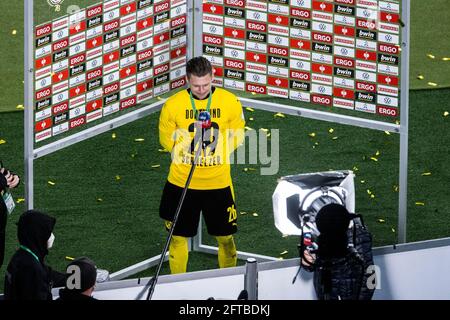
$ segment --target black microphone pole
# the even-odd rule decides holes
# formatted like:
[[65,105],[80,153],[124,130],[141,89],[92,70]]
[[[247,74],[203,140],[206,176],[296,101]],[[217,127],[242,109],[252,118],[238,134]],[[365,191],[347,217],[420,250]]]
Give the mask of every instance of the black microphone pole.
[[[204,137],[204,129],[202,128],[201,138],[199,147],[196,152],[194,158],[194,162],[192,163],[188,177],[176,210],[169,233],[163,251],[162,251],[155,276],[152,277],[142,291],[137,297],[139,301],[143,294],[147,289],[149,285],[150,287],[146,299],[146,300],[150,300],[153,294],[160,272],[166,254],[179,216],[185,197],[193,175],[195,168],[204,146],[203,135]],[[194,149],[197,144],[194,141]],[[197,124],[197,128],[199,128],[200,124]]]

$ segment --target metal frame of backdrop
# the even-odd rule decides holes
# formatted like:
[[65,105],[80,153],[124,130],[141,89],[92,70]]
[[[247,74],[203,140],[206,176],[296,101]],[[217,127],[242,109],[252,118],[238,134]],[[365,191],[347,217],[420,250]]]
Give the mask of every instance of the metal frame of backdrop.
[[[273,112],[280,112],[290,115],[388,132],[400,134],[399,189],[398,222],[398,243],[406,243],[407,201],[408,136],[409,124],[409,74],[410,28],[410,0],[401,0],[401,17],[403,24],[401,34],[401,44],[400,125],[393,124],[350,116],[334,114],[320,111],[266,102],[252,99],[239,98],[244,105],[258,109]],[[24,140],[25,184],[25,196],[27,209],[32,209],[34,202],[34,160],[57,151],[74,144],[142,118],[160,110],[165,101],[159,101],[124,115],[118,117],[39,148],[34,148],[33,96],[34,92],[34,71],[33,67],[34,37],[34,23],[33,8],[34,0],[24,0],[24,16],[25,36],[24,51],[25,65],[24,69],[25,87]],[[187,0],[188,9],[187,32],[188,57],[202,55],[202,36],[203,12],[202,1],[193,1]],[[122,279],[153,266],[157,264],[160,254],[112,274],[111,278],[115,280]],[[208,253],[217,253],[217,247],[209,246],[202,243],[202,227],[200,224],[198,235],[191,240],[190,250]],[[259,261],[267,261],[276,260],[277,258],[245,252],[238,251],[238,259],[255,258]]]

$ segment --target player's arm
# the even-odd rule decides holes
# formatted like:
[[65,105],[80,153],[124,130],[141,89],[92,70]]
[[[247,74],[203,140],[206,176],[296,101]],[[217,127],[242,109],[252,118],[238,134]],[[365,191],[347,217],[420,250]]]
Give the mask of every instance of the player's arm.
[[244,132],[245,124],[245,120],[241,103],[235,96],[231,105],[231,116],[229,122],[229,150],[231,154],[236,149],[243,143],[245,136],[245,130]]
[[160,143],[164,148],[170,152],[174,148],[175,139],[174,134],[176,130],[176,124],[174,116],[173,117],[171,113],[170,106],[167,101],[163,107],[160,114],[159,123],[159,139]]

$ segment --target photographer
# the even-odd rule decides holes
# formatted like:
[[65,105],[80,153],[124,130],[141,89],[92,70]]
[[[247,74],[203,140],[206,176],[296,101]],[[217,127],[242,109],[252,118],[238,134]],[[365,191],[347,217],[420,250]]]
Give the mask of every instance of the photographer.
[[5,232],[7,221],[7,217],[8,213],[11,213],[14,208],[14,202],[10,193],[9,190],[18,186],[20,180],[19,176],[11,172],[7,169],[3,167],[3,164],[0,160],[0,268],[2,267],[4,259],[5,247]]

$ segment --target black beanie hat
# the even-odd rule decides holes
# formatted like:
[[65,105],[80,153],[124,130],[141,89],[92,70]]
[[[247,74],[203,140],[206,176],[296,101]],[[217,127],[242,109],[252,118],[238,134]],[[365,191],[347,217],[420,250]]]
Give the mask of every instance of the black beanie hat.
[[97,269],[94,262],[90,259],[86,257],[80,257],[71,262],[68,266],[77,266],[80,268],[81,276],[81,288],[76,291],[83,292],[92,287],[95,285],[97,276]]

